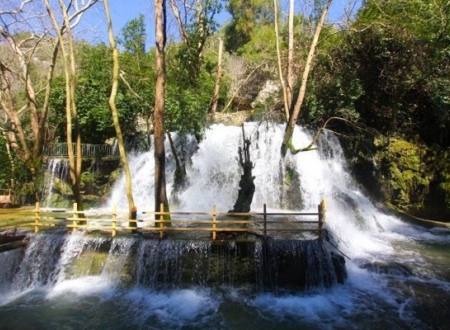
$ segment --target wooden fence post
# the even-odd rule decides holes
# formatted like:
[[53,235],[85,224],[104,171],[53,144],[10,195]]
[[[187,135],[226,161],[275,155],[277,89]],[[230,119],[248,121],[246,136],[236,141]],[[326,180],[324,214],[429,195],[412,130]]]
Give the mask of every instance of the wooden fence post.
[[130,210],[129,215],[129,227],[135,228],[131,230],[131,233],[137,233],[137,207],[133,205]]
[[216,229],[216,225],[217,221],[216,216],[216,205],[213,205],[213,210],[212,227],[212,239],[215,240],[216,240],[216,234],[217,236]]
[[264,240],[268,239],[267,238],[267,217],[266,208],[266,204],[264,204],[263,207],[263,214],[264,212],[263,219],[263,228]]
[[[160,221],[162,221],[164,220],[164,214],[163,216],[164,210],[164,205],[162,202],[160,205],[160,218],[159,216]],[[161,227],[160,234],[160,235],[161,240],[164,236],[164,230],[161,229],[165,226],[164,225],[163,222],[160,222],[159,225],[160,229]]]
[[39,231],[39,227],[40,223],[39,224],[40,216],[40,206],[39,202],[36,202],[35,216],[34,231],[36,233],[40,232]]
[[323,229],[324,223],[326,219],[326,205],[325,200],[322,200],[318,207],[319,223],[319,239],[323,239]]
[[78,227],[78,216],[77,203],[74,203],[73,206],[73,227],[72,232],[75,233],[77,231]]
[[112,216],[112,237],[115,237],[117,233],[116,226],[117,219],[116,214],[117,208],[116,204],[113,205]]

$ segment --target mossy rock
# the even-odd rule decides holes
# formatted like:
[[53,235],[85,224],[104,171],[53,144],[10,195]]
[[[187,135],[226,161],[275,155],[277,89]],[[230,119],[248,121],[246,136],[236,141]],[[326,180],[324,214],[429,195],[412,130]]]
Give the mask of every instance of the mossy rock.
[[443,221],[450,221],[450,151],[442,148],[428,146],[410,141],[397,137],[389,137],[379,136],[371,141],[365,139],[350,141],[343,141],[344,150],[358,180],[376,200],[386,203],[390,203],[401,211],[425,218]]

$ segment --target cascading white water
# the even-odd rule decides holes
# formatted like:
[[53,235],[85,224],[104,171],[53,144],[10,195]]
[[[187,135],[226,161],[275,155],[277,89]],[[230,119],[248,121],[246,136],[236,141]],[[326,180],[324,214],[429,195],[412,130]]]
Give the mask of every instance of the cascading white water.
[[[252,205],[252,211],[261,211],[265,203],[269,209],[283,209],[283,197],[291,192],[285,190],[290,183],[283,184],[285,168],[289,166],[295,169],[299,176],[301,196],[295,196],[298,202],[294,210],[310,211],[315,212],[322,198],[327,201],[328,227],[342,241],[340,247],[347,255],[358,256],[372,252],[390,252],[390,246],[383,240],[377,239],[377,233],[401,231],[407,227],[398,219],[380,212],[369,198],[365,196],[349,173],[339,142],[333,134],[325,131],[318,143],[318,150],[300,152],[294,156],[289,154],[283,159],[280,151],[284,130],[284,125],[245,123],[245,137],[251,140],[251,156],[254,166],[253,172],[256,188]],[[210,211],[215,204],[219,211],[226,212],[232,208],[237,196],[241,171],[238,162],[238,149],[242,144],[242,128],[233,126],[215,125],[206,130],[204,140],[198,145],[198,149],[192,157],[192,162],[187,171],[189,183],[186,189],[178,195],[179,205],[172,206],[172,210],[195,211]],[[131,157],[131,162],[133,177],[133,188],[135,203],[139,210],[153,210],[154,204],[153,170],[154,164],[153,151]],[[117,184],[108,203],[126,209],[127,205],[123,193],[125,189],[125,181],[123,177]],[[298,128],[294,133],[293,140],[296,148],[308,146],[312,140],[312,135],[304,129]],[[168,166],[167,175],[167,192],[172,192],[174,164],[169,145],[166,145]]]
[[44,180],[42,192],[41,202],[43,207],[52,207],[52,200],[54,185],[57,180],[67,180],[69,177],[69,164],[67,159],[59,158],[49,158],[48,161],[45,175],[44,176]]
[[[248,292],[246,288],[228,286],[222,290],[203,286],[159,291],[148,287],[147,282],[164,274],[158,273],[157,268],[165,265],[176,268],[178,264],[169,254],[160,253],[157,259],[151,259],[154,242],[141,243],[134,252],[143,261],[135,274],[137,286],[121,288],[119,277],[128,278],[126,259],[133,249],[129,240],[116,239],[110,243],[107,259],[97,260],[96,253],[79,253],[88,247],[95,252],[106,242],[77,235],[53,240],[44,252],[39,240],[33,241],[37,248],[25,252],[26,265],[16,265],[17,251],[0,253],[0,263],[18,269],[18,281],[8,272],[0,272],[0,321],[11,328],[29,327],[33,324],[44,324],[46,329],[59,329],[63,323],[66,329],[200,329],[248,329],[253,328],[276,329],[381,329],[412,328],[417,329],[444,328],[450,314],[443,306],[442,312],[431,312],[434,301],[426,297],[431,292],[442,301],[450,298],[450,252],[449,231],[413,227],[378,209],[350,175],[339,142],[333,134],[325,132],[317,144],[317,149],[281,159],[280,148],[285,126],[267,124],[245,123],[245,134],[251,141],[251,155],[256,188],[252,209],[259,212],[265,203],[271,210],[284,209],[288,203],[294,210],[315,211],[321,199],[327,200],[327,224],[337,248],[346,255],[349,276],[345,284],[307,294],[282,294]],[[193,158],[188,168],[189,185],[177,197],[178,204],[172,204],[172,210],[209,211],[214,203],[219,211],[231,210],[236,199],[241,172],[238,162],[238,148],[242,143],[241,127],[215,125],[205,131],[205,138],[198,146],[191,139],[186,148]],[[154,209],[153,151],[131,157],[134,197],[139,211]],[[124,192],[124,179],[120,179],[107,204],[127,208]],[[312,135],[298,127],[293,136],[294,147],[299,148],[309,145]],[[167,144],[167,189],[172,192],[174,162]],[[288,169],[297,171],[299,180],[283,182]],[[193,243],[192,249],[207,251],[209,244]],[[28,323],[20,317],[26,313],[34,322]],[[17,283],[13,291],[7,287],[7,283]],[[287,203],[287,194],[299,194],[293,198]],[[47,256],[39,262],[39,253]],[[291,187],[298,182],[300,187]],[[41,268],[43,262],[49,266]]]

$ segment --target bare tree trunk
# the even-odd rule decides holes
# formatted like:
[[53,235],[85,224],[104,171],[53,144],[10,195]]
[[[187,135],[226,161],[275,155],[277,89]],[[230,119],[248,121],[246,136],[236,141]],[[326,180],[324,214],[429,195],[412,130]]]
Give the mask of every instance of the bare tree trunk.
[[242,125],[243,145],[241,148],[240,146],[238,151],[239,159],[239,163],[243,170],[239,184],[239,189],[238,196],[236,202],[233,207],[234,208],[228,212],[235,212],[239,213],[246,212],[250,212],[252,202],[255,190],[255,186],[254,181],[255,177],[252,175],[253,163],[250,157],[250,147],[251,141],[245,137],[244,125]]
[[164,128],[165,94],[166,77],[165,58],[166,30],[166,0],[155,0],[155,20],[156,42],[156,67],[157,73],[155,97],[154,120],[154,148],[155,170],[155,211],[158,212],[161,204],[164,205],[164,210],[169,212],[169,207],[166,189],[165,162],[165,154],[164,139],[165,135]]
[[81,137],[76,102],[76,68],[75,51],[74,40],[68,14],[67,15],[68,10],[63,0],[59,0],[62,14],[63,13],[65,27],[66,25],[66,30],[69,47],[70,66],[69,77],[70,77],[69,81],[70,105],[72,120],[74,124],[75,144],[76,149],[75,156],[74,172],[73,179],[74,183],[72,187],[73,192],[78,211],[83,211],[84,207],[83,206],[81,191],[81,181],[82,159],[82,154]]
[[[78,211],[83,211],[81,191],[81,167],[82,161],[81,142],[75,97],[76,77],[76,67],[74,41],[70,24],[70,19],[68,15],[68,9],[62,0],[59,0],[59,5],[64,20],[63,29],[59,26],[53,11],[51,8],[48,0],[44,0],[45,5],[54,27],[57,32],[60,48],[63,55],[63,59],[66,85],[66,123],[69,164],[71,180],[71,186]],[[75,141],[76,147],[75,153],[73,149],[72,130],[72,123],[75,127]],[[62,32],[60,32],[66,30],[69,51],[67,51]]]
[[212,103],[211,110],[211,114],[213,119],[217,111],[219,95],[220,91],[220,87],[222,76],[222,67],[223,47],[223,41],[220,37],[219,39],[219,43],[218,62],[217,74],[214,93]]
[[287,101],[290,109],[292,102],[293,98],[294,74],[294,16],[294,0],[290,0],[289,12],[288,23],[288,53],[287,76]]
[[202,58],[203,48],[206,41],[206,33],[205,24],[206,24],[203,13],[203,2],[201,2],[205,0],[197,0],[196,17],[197,24],[199,33],[200,33],[200,37],[197,46],[197,54],[198,58]]
[[134,203],[132,189],[132,180],[131,173],[123,140],[123,137],[120,125],[115,101],[116,101],[119,79],[119,56],[115,41],[111,17],[109,7],[108,0],[103,0],[104,8],[108,26],[108,31],[110,46],[112,51],[113,65],[112,87],[109,102],[117,138],[118,142],[120,158],[124,169],[126,182],[126,192],[129,208],[129,219],[133,221],[129,221],[129,227],[133,228],[137,228],[136,217],[136,212],[137,210]]
[[277,60],[278,64],[279,77],[283,93],[284,105],[284,106],[286,121],[289,121],[289,106],[290,104],[288,100],[288,90],[284,77],[284,75],[282,67],[282,60],[281,55],[280,44],[278,16],[278,0],[274,0],[275,31],[276,39]]
[[284,156],[286,153],[288,148],[292,149],[291,141],[294,129],[305,97],[308,78],[309,74],[311,70],[313,61],[319,38],[329,8],[331,4],[332,0],[327,0],[323,8],[321,16],[317,25],[315,33],[312,41],[303,73],[298,97],[296,102],[291,112],[290,118],[285,130],[284,136],[281,148],[282,155]]
[[181,17],[180,12],[175,2],[175,0],[170,0],[170,4],[176,20],[177,22],[178,27],[180,36],[183,42],[185,43],[187,42],[187,38],[183,23]]
[[186,183],[186,178],[187,174],[184,159],[179,159],[183,156],[179,157],[178,155],[175,144],[173,140],[170,132],[168,132],[167,135],[172,152],[176,165],[176,167],[174,177],[173,191],[177,192],[178,191],[184,187]]

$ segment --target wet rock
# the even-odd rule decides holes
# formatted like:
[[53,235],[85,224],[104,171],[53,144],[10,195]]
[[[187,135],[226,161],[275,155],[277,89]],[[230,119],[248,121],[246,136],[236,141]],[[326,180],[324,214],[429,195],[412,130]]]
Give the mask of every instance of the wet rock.
[[403,276],[408,277],[413,275],[412,271],[409,267],[397,262],[391,261],[381,261],[377,260],[372,262],[367,262],[360,265],[360,268],[369,270],[368,271],[380,274],[385,274],[399,276]]
[[331,259],[333,264],[336,275],[337,281],[338,283],[343,284],[348,275],[347,276],[347,272],[345,264],[345,259],[342,255],[331,252],[330,255],[331,255]]

